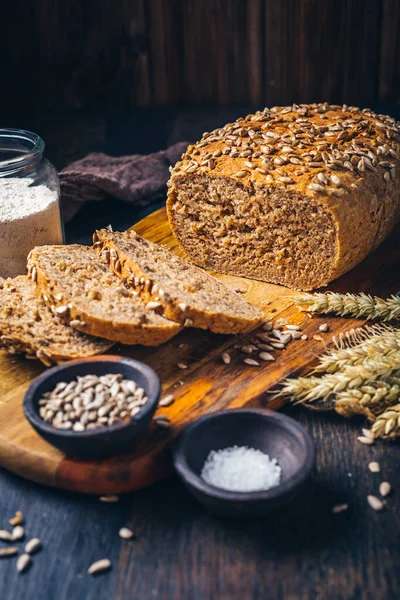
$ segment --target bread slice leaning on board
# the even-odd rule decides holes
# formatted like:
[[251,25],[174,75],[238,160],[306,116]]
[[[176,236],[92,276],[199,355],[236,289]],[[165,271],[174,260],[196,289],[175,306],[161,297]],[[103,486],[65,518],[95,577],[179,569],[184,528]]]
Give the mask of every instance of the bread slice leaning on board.
[[160,306],[165,316],[186,326],[192,326],[218,333],[230,334],[254,329],[261,321],[263,316],[258,309],[217,279],[195,266],[185,261],[160,245],[148,241],[132,230],[124,232],[113,232],[110,228],[96,231],[93,237],[94,245],[97,251],[114,272],[131,286],[148,302],[152,302],[154,306]]
[[323,104],[313,104],[270,108],[247,116],[203,136],[199,142],[190,146],[172,170],[167,203],[168,218],[173,232],[184,251],[195,264],[216,272],[242,276],[284,285],[299,290],[311,290],[325,285],[358,264],[383,241],[395,224],[400,212],[400,124],[390,117],[375,114],[370,109]]
[[133,292],[125,287],[121,281],[99,257],[93,248],[79,245],[56,246],[38,246],[32,250],[28,258],[28,275],[36,283],[39,292],[54,314],[62,318],[74,328],[85,333],[126,344],[139,344],[150,346],[162,344],[178,333],[183,327],[177,323],[168,320],[153,310]]
[[69,360],[87,357],[103,353],[110,349],[114,343],[84,334],[68,326],[58,317],[54,315],[37,294],[35,284],[25,276],[19,276],[13,279],[0,279],[0,346],[12,354],[25,354],[27,358],[33,359],[38,358],[47,366]]

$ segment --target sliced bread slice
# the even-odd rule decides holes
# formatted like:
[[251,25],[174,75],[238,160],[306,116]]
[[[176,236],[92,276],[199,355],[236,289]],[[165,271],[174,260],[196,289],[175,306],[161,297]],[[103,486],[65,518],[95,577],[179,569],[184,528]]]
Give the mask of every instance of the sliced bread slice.
[[54,315],[37,294],[36,287],[32,281],[25,276],[19,276],[13,279],[0,279],[0,346],[12,354],[21,353],[32,359],[38,358],[47,366],[67,360],[88,357],[106,352],[114,344],[105,340],[86,335],[68,326],[59,318]]
[[258,309],[214,277],[197,267],[185,261],[168,250],[143,238],[133,230],[122,232],[113,232],[108,228],[96,232],[93,237],[95,249],[119,276],[135,289],[147,301],[151,301],[154,306],[161,304],[164,316],[187,326],[192,326],[218,333],[232,334],[253,329],[260,323],[263,315]]
[[66,245],[64,246],[41,246],[33,249],[28,258],[28,274],[37,284],[40,293],[53,312],[64,319],[73,327],[83,332],[126,344],[158,345],[166,341],[180,331],[180,325],[165,318],[147,306],[145,302],[133,291],[126,288],[105,263],[101,261],[93,248],[79,245]]

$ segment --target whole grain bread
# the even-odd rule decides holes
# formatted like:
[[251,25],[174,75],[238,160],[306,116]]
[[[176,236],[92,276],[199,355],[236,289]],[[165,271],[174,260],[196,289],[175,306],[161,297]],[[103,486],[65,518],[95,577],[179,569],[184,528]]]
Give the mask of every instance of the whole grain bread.
[[118,277],[114,275],[106,264],[101,261],[93,248],[79,245],[43,246],[34,248],[28,258],[28,275],[35,281],[44,300],[55,314],[61,317],[73,327],[83,332],[126,344],[158,345],[166,341],[180,331],[180,325],[165,318],[147,306],[135,291],[128,290]]
[[190,264],[160,245],[148,241],[132,230],[124,232],[113,232],[108,228],[96,232],[93,237],[94,247],[115,272],[136,290],[146,301],[162,307],[163,314],[168,318],[186,325],[210,330],[219,333],[235,333],[253,329],[260,323],[263,315],[258,309],[217,279],[195,266]]
[[168,217],[175,236],[191,260],[198,265],[217,272],[243,276],[285,285],[300,290],[308,290],[325,285],[356,265],[381,243],[393,227],[400,210],[400,125],[392,118],[354,107],[313,104],[268,108],[204,135],[200,142],[190,146],[171,172],[167,205]]
[[19,276],[13,279],[0,279],[0,346],[12,354],[21,353],[32,359],[38,358],[47,366],[67,360],[88,357],[106,352],[113,344],[108,341],[87,335],[75,330],[67,325],[59,318],[53,314],[36,292],[36,287],[32,281],[25,276]]

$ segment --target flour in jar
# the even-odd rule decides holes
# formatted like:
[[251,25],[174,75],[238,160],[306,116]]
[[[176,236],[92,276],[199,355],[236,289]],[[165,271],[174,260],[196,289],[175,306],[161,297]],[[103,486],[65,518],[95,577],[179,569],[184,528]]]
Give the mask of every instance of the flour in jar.
[[27,256],[32,248],[39,245],[56,244],[63,244],[63,232],[59,207],[57,190],[51,190],[44,185],[33,185],[32,178],[0,178],[0,277],[13,277],[17,275],[26,273],[26,266]]

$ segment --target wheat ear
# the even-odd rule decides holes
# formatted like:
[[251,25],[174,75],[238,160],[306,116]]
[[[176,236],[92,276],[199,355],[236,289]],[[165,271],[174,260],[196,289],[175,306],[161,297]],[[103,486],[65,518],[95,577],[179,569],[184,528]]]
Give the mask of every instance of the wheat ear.
[[386,380],[379,380],[371,382],[367,385],[361,386],[357,389],[347,389],[336,394],[335,401],[335,411],[346,417],[350,417],[356,415],[365,415],[370,421],[374,422],[379,415],[399,400],[400,394],[400,378],[391,377]]
[[400,436],[400,403],[391,407],[386,411],[379,415],[377,419],[373,424],[371,428],[371,431],[374,437],[396,437]]
[[385,300],[375,296],[368,295],[363,293],[357,294],[342,294],[331,292],[325,293],[303,294],[294,296],[294,303],[301,309],[309,312],[323,314],[334,314],[338,316],[349,316],[357,318],[376,319],[383,321],[391,321],[400,319],[400,298],[393,295]]

